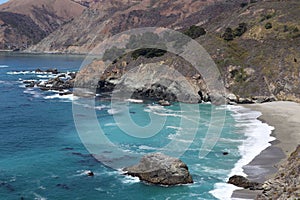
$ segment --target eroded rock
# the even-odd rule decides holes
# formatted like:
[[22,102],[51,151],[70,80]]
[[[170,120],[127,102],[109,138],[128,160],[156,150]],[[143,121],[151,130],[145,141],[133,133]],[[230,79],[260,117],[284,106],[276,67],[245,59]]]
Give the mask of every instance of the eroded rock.
[[167,185],[171,185],[184,184],[193,183],[193,179],[189,172],[186,164],[179,159],[168,156],[161,153],[153,153],[155,154],[150,154],[143,156],[139,163],[133,166],[124,168],[123,170],[126,171],[126,175],[137,177],[146,182],[154,184]]

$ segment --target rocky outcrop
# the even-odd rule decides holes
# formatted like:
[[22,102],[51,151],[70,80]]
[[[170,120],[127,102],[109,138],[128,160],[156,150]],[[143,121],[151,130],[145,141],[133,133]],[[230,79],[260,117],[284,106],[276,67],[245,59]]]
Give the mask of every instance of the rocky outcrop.
[[175,73],[169,66],[157,63],[150,63],[148,64],[142,64],[133,71],[127,73],[121,77],[119,84],[121,88],[127,88],[127,90],[132,91],[132,97],[139,99],[147,98],[157,100],[163,99],[169,101],[176,101],[190,103],[197,103],[201,100],[198,92],[201,88],[199,86],[194,84],[184,76],[178,73]]
[[55,69],[49,69],[45,70],[37,69],[34,71],[29,72],[31,73],[55,76],[52,78],[48,78],[50,79],[42,81],[30,80],[25,80],[21,81],[25,84],[25,87],[37,87],[44,91],[49,90],[55,90],[60,91],[59,95],[65,95],[72,94],[72,91],[69,91],[74,88],[74,83],[76,75],[76,73],[72,72],[63,73],[54,68]]
[[280,200],[290,200],[299,199],[300,195],[300,175],[299,177],[300,171],[300,145],[299,145],[296,150],[292,153],[288,159],[283,163],[274,177],[266,181],[263,185],[263,190],[262,194],[258,195],[257,200],[277,199]]
[[230,177],[228,181],[229,184],[233,184],[233,185],[247,189],[254,190],[260,190],[262,189],[262,185],[261,183],[253,182],[242,176],[237,175],[233,175],[235,176]]
[[184,184],[193,183],[193,179],[188,170],[187,165],[177,158],[175,158],[159,153],[156,153],[143,156],[139,163],[135,166],[127,167],[123,169],[126,173],[124,174],[132,176],[138,177],[143,181],[154,184],[167,185],[171,185]]

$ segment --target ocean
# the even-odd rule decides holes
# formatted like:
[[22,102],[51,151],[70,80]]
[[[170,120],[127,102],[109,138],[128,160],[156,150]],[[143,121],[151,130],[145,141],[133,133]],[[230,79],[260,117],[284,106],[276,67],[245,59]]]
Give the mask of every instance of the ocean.
[[[129,135],[120,126],[119,120],[125,115],[123,111],[117,107],[112,107],[111,102],[92,98],[92,106],[83,98],[75,98],[71,95],[61,96],[54,91],[42,91],[37,88],[26,88],[22,80],[45,80],[51,76],[47,74],[39,74],[32,72],[38,68],[44,70],[51,68],[56,68],[62,72],[70,72],[77,71],[85,58],[78,56],[52,55],[35,55],[2,53],[0,57],[0,157],[0,199],[6,200],[25,199],[44,199],[65,200],[69,199],[104,200],[150,199],[154,200],[203,199],[230,199],[232,192],[236,187],[225,183],[229,176],[236,174],[244,175],[242,168],[264,149],[270,145],[272,127],[258,120],[259,112],[252,111],[239,106],[216,106],[209,104],[190,105],[175,103],[168,107],[162,107],[153,102],[128,101],[124,105],[129,114],[131,121],[140,127],[159,127],[156,134],[146,138]],[[179,158],[187,164],[194,180],[194,184],[166,187],[150,185],[142,182],[136,178],[124,176],[118,167],[127,165],[121,158],[107,157],[103,161],[93,154],[111,151],[108,147],[102,146],[95,150],[90,149],[92,142],[97,140],[97,132],[101,133],[125,155],[140,155],[160,151],[181,156]],[[83,114],[74,113],[74,107],[94,112],[100,129],[93,129],[95,122]],[[85,125],[84,131],[96,133],[89,141],[83,133],[79,131],[80,123]],[[174,149],[170,144],[181,145],[180,152],[176,154]],[[85,173],[90,170],[96,174],[91,178]],[[212,138],[217,144],[205,146]],[[199,152],[205,152],[204,156],[199,156]]]

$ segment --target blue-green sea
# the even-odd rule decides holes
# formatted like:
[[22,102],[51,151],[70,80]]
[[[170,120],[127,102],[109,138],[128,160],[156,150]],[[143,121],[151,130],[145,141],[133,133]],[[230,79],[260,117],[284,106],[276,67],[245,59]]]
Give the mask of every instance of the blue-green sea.
[[[91,106],[87,104],[85,99],[68,96],[63,97],[52,91],[42,91],[38,88],[25,88],[22,81],[30,79],[43,80],[48,76],[30,72],[38,68],[44,70],[51,68],[56,68],[61,72],[78,71],[84,58],[79,56],[8,54],[0,54],[0,200],[33,199],[66,200],[130,200],[149,199],[153,200],[206,199],[229,199],[234,187],[225,183],[230,175],[237,174],[243,174],[242,166],[248,163],[260,152],[269,145],[271,129],[268,125],[261,122],[256,119],[260,114],[237,106],[216,106],[209,104],[190,105],[175,103],[168,107],[162,107],[152,102],[127,102],[125,106],[129,111],[132,121],[139,126],[146,127],[151,121],[150,114],[154,117],[165,119],[162,126],[154,136],[145,138],[129,135],[120,128],[116,116],[123,116],[123,112],[111,106],[111,102],[92,99],[95,105]],[[74,123],[81,117],[87,131],[90,127],[95,134],[98,130],[93,129],[93,125],[84,114],[80,115],[73,110],[74,105],[80,108],[93,111],[105,136],[125,154],[142,154],[160,151],[169,151],[165,147],[173,141],[179,140],[175,143],[186,147],[179,158],[188,165],[194,184],[166,187],[150,185],[142,182],[135,178],[124,176],[121,171],[113,168],[109,163],[118,162],[119,165],[127,165],[126,161],[107,156],[105,164],[101,162],[86,147],[90,141],[82,141],[84,136],[78,132],[78,124]],[[214,126],[210,134],[217,143],[210,149],[204,149],[208,151],[205,157],[199,157],[199,151],[204,148],[203,144],[210,128]],[[85,174],[89,170],[93,171],[95,175],[90,177]],[[181,135],[186,133],[195,133],[192,137]],[[182,118],[187,122],[182,126]],[[221,131],[213,133],[214,129]],[[229,154],[223,156],[224,151]],[[101,157],[101,152],[96,156]],[[107,147],[101,146],[102,150]]]

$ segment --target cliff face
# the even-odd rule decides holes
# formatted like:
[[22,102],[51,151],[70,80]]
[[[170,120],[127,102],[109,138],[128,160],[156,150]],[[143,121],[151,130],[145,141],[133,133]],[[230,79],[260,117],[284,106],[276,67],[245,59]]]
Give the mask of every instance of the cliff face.
[[25,0],[21,1],[17,0],[10,0],[10,1],[0,6],[0,49],[13,50],[20,49],[24,49],[33,44],[35,44],[55,30],[62,25],[68,22],[77,16],[81,14],[85,7],[77,3],[70,0]]

